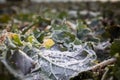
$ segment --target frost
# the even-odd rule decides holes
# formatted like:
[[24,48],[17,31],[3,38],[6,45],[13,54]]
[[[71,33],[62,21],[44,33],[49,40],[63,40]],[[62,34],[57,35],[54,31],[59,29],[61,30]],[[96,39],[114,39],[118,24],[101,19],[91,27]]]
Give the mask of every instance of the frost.
[[66,51],[62,52],[58,50],[51,50],[53,49],[45,50],[47,49],[41,50],[39,51],[38,54],[40,57],[38,61],[39,64],[41,68],[41,71],[45,72],[52,80],[69,80],[71,76],[72,76],[77,73],[79,73],[83,71],[87,71],[91,66],[93,66],[92,60],[93,62],[96,58],[96,55],[94,51],[87,46],[87,44],[82,44],[84,45],[74,45],[73,50],[74,51],[69,52],[71,51]]

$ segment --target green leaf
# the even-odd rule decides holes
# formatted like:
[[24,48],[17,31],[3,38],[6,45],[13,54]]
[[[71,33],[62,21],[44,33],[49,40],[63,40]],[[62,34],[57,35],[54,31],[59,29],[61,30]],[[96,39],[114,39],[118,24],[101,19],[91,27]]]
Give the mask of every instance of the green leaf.
[[111,56],[112,55],[116,55],[114,54],[119,53],[120,55],[120,40],[116,39],[116,41],[115,39],[111,46],[110,51]]
[[55,31],[52,37],[54,41],[55,40],[57,42],[63,43],[67,43],[68,44],[74,41],[75,39],[75,35],[69,32],[65,31]]
[[87,36],[85,35],[88,35],[91,31],[91,29],[86,26],[88,25],[85,25],[82,21],[78,21],[77,32],[77,36],[79,39],[83,39],[83,38]]
[[32,43],[34,39],[34,37],[33,36],[29,36],[28,39],[29,42]]
[[27,41],[31,43],[33,45],[37,47],[41,44],[37,41],[37,40],[33,35],[29,35],[31,36],[28,36]]
[[42,25],[46,25],[46,26],[51,24],[51,20],[46,18],[42,18],[41,16],[38,16],[36,19],[40,26]]
[[79,39],[84,39],[82,38],[87,37],[87,35],[92,31],[88,28],[79,29],[81,28],[77,29],[77,35]]
[[43,31],[41,32],[38,30],[34,30],[34,32],[33,32],[36,39],[41,43],[42,43],[44,38],[45,34]]
[[64,12],[59,13],[58,17],[61,19],[63,19],[67,17],[68,16],[67,12],[63,11]]
[[24,34],[36,24],[37,23],[32,23],[32,24],[25,28],[22,32],[22,34]]
[[13,34],[12,37],[13,42],[17,45],[20,46],[24,45],[23,44],[20,38],[19,34]]
[[30,23],[33,19],[34,14],[33,16],[33,14],[25,14],[21,13],[19,14],[15,17],[19,20],[24,21],[30,21]]
[[77,38],[76,37],[74,43],[75,45],[79,45],[83,42]]
[[58,24],[52,24],[52,29],[53,31],[56,30],[69,31],[70,31],[70,28],[65,24],[56,25]]

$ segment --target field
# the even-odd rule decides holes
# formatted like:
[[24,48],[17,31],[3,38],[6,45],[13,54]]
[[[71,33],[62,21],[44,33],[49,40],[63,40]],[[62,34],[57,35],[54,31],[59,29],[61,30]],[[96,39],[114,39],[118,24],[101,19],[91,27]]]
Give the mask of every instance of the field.
[[0,80],[120,80],[120,50],[120,6],[120,2],[99,2],[101,1],[93,2],[43,2],[39,3],[31,2],[27,1],[11,2],[1,3],[0,6]]

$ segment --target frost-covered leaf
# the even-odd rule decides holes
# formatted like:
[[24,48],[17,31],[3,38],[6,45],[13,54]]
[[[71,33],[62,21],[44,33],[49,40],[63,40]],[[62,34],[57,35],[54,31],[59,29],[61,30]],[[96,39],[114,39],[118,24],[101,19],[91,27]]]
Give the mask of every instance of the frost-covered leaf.
[[79,45],[83,42],[77,38],[75,38],[74,43],[75,45]]
[[82,23],[84,22],[80,21],[79,20],[77,27],[77,37],[80,39],[84,38],[85,36],[91,32],[91,30],[87,27],[88,26]]
[[6,37],[5,44],[9,49],[16,49],[17,47],[11,40],[10,38]]
[[75,35],[69,32],[65,31],[56,30],[56,32],[55,30],[52,36],[53,40],[57,41],[55,42],[63,43],[67,43],[68,44],[74,41],[75,39]]
[[26,74],[30,73],[31,69],[34,68],[35,64],[35,62],[28,56],[22,51],[20,50],[16,50],[12,56],[11,58],[12,62],[12,64],[14,64],[17,68],[18,69],[24,74]]
[[48,75],[52,80],[69,80],[69,79],[73,74],[88,70],[90,66],[94,65],[92,63],[92,61],[96,59],[96,56],[94,51],[88,48],[86,44],[84,44],[84,47],[80,45],[74,45],[73,50],[72,52],[68,51],[64,51],[62,52],[58,50],[46,50],[46,49],[38,51],[38,53],[39,57],[40,57],[38,62],[41,64],[39,64],[41,67],[41,71],[45,72],[47,76]]
[[52,24],[52,31],[56,30],[69,31],[70,31],[70,28],[65,24],[56,25],[58,24]]
[[89,27],[81,21],[78,22],[77,31],[77,37],[81,40],[86,41],[99,42],[99,40]]

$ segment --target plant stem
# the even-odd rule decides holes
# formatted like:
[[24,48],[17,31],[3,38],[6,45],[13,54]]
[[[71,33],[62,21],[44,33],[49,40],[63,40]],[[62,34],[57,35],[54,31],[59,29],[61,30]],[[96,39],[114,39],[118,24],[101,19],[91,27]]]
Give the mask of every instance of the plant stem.
[[107,65],[112,64],[116,62],[116,58],[113,58],[106,60],[88,69],[91,70],[95,70],[106,67]]

